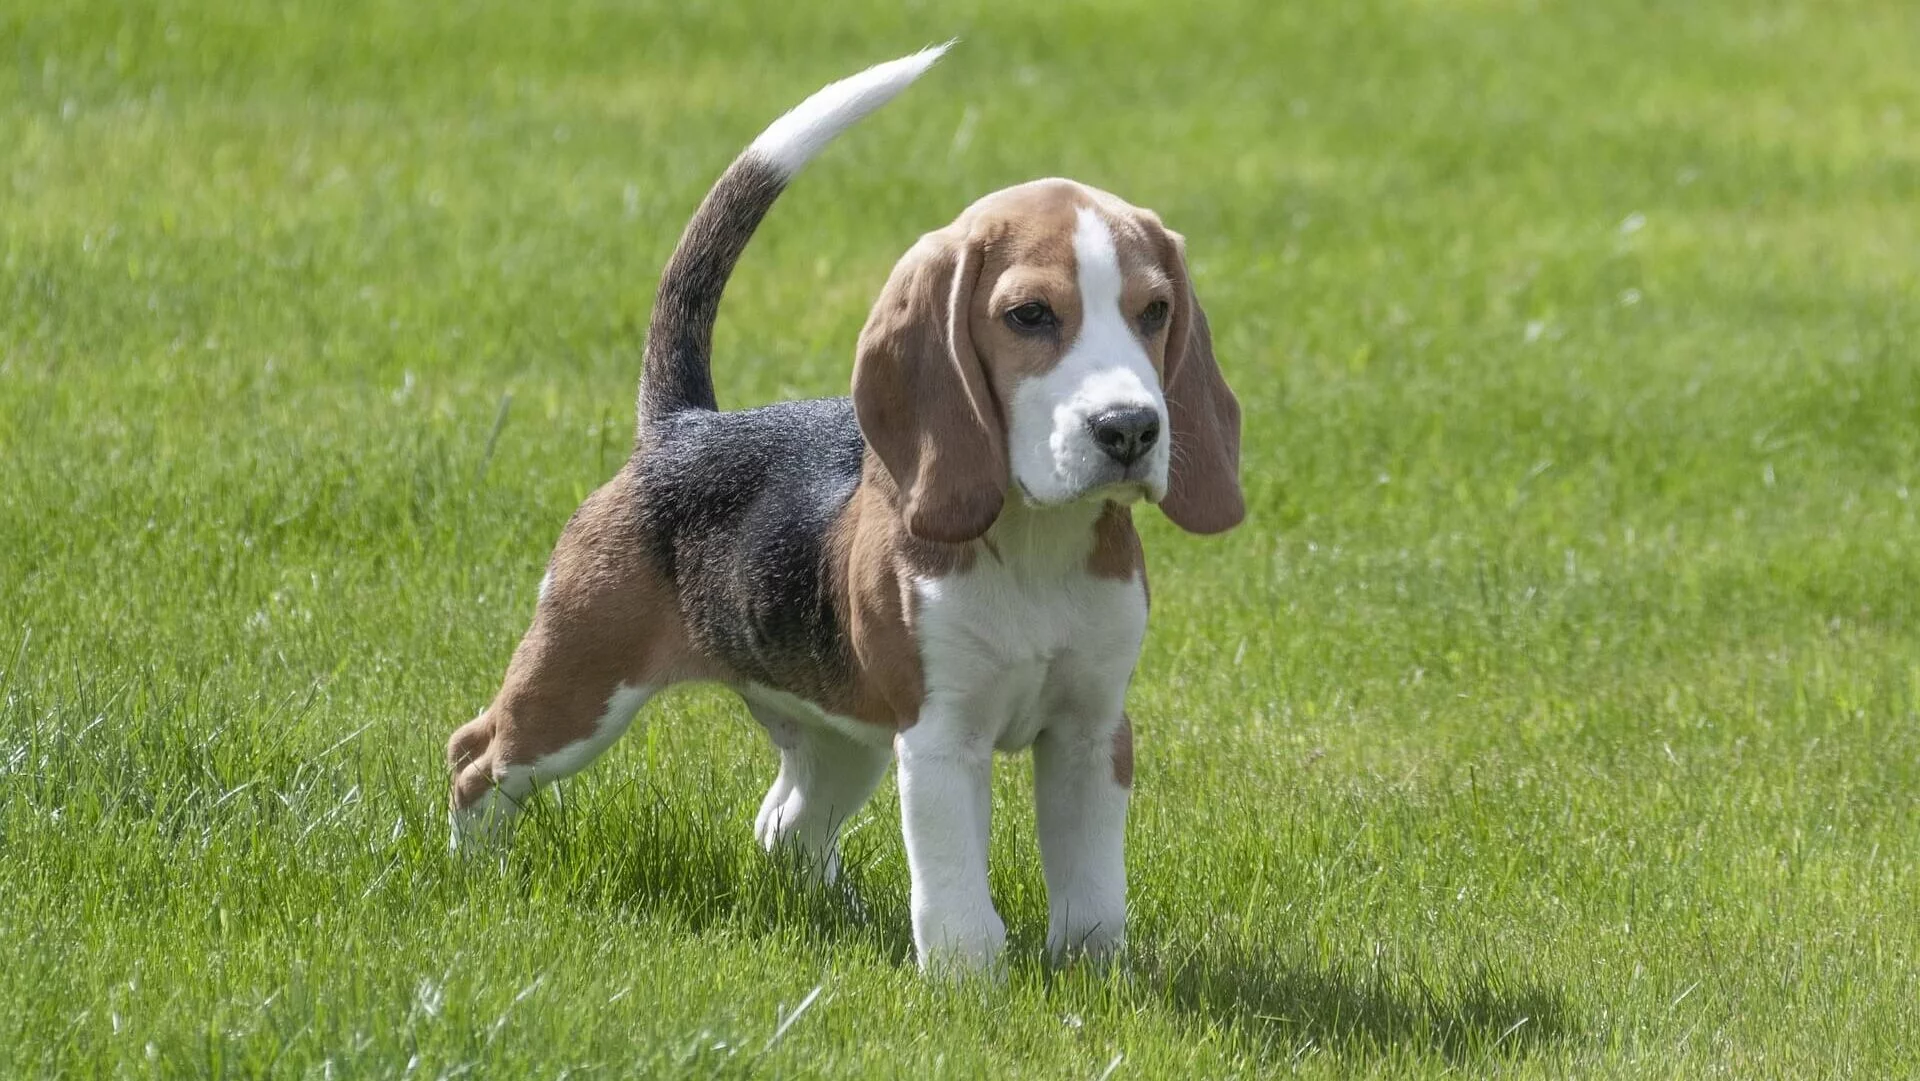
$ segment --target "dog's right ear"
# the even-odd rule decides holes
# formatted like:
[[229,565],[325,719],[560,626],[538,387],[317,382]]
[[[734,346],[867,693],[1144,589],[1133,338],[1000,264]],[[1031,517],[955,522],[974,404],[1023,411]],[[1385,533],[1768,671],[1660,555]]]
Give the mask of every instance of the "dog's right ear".
[[924,237],[895,267],[860,336],[853,378],[853,402],[862,433],[894,480],[902,498],[902,511],[910,533],[925,539],[956,544],[972,540],[988,531],[1003,506],[1009,475],[1004,427],[968,327],[973,296],[979,280],[983,253],[958,225]]
[[1183,236],[1162,227],[1177,283],[1166,356],[1166,399],[1171,423],[1169,489],[1159,505],[1170,520],[1189,533],[1212,534],[1232,528],[1243,520],[1246,508],[1239,478],[1241,415],[1237,399],[1226,383],[1215,358],[1208,321],[1191,283]]

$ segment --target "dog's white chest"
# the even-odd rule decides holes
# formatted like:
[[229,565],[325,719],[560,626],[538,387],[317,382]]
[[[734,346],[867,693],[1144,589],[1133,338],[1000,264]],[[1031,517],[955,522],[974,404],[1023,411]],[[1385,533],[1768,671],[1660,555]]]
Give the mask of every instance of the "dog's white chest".
[[1109,721],[1118,710],[1145,634],[1147,609],[1142,582],[1094,577],[1077,566],[1054,573],[1032,573],[983,558],[966,573],[916,582],[915,630],[919,639],[928,700],[951,702],[976,736],[1005,751],[1024,749],[1049,725]]

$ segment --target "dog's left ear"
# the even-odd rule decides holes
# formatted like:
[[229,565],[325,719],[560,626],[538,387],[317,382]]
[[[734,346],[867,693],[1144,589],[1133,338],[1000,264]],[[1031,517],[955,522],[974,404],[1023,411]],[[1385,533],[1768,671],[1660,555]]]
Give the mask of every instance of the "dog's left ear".
[[1239,480],[1240,412],[1236,397],[1224,381],[1215,358],[1209,325],[1193,288],[1187,266],[1184,237],[1164,229],[1176,289],[1165,360],[1165,393],[1171,430],[1168,491],[1159,506],[1174,523],[1189,533],[1210,534],[1228,530],[1242,521],[1246,510]]
[[963,544],[985,534],[1002,510],[1009,475],[1004,428],[969,327],[971,305],[985,254],[961,222],[944,230],[928,234],[898,262],[860,334],[851,395],[862,434],[899,487],[902,515],[910,533],[925,540]]

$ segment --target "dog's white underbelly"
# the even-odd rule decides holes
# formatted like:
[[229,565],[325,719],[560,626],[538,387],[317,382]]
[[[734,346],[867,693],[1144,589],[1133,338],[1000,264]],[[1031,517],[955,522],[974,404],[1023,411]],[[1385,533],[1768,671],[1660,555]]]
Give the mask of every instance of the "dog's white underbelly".
[[[813,702],[785,691],[750,683],[734,687],[756,710],[792,723],[828,729],[861,743],[878,747],[890,746],[895,733],[894,729],[878,724],[862,721],[824,710]],[[780,733],[772,731],[777,746],[780,742]]]

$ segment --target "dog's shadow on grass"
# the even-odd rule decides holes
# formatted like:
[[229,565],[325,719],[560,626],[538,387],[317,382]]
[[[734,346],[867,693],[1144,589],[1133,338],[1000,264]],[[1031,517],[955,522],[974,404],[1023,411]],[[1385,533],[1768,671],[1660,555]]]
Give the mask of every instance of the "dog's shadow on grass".
[[857,865],[833,884],[823,884],[802,855],[787,849],[768,854],[743,835],[737,806],[711,798],[691,802],[638,785],[623,809],[577,815],[551,799],[534,802],[523,817],[513,854],[521,871],[559,886],[575,903],[646,912],[669,912],[693,931],[724,924],[750,935],[798,934],[826,949],[858,942],[896,962],[911,963],[913,950],[906,897],[864,880]]
[[1573,1035],[1570,1013],[1561,990],[1505,977],[1485,967],[1431,981],[1422,972],[1385,966],[1361,972],[1338,965],[1308,966],[1235,948],[1224,952],[1199,951],[1176,960],[1137,957],[1127,965],[1128,976],[1172,1007],[1209,1025],[1230,1028],[1252,1042],[1265,1057],[1295,1057],[1317,1052],[1364,1057],[1392,1053],[1433,1054],[1454,1063],[1492,1057],[1524,1056],[1563,1042]]
[[[1128,955],[1103,974],[1121,1009],[1163,1008],[1208,1029],[1228,1029],[1266,1061],[1321,1053],[1363,1059],[1384,1055],[1434,1055],[1452,1063],[1525,1056],[1568,1040],[1575,1032],[1563,993],[1505,972],[1498,956],[1467,970],[1433,971],[1385,957],[1363,966],[1303,961],[1282,951],[1268,953],[1238,945],[1182,950],[1150,924],[1136,929]],[[820,885],[797,860],[776,858],[739,843],[732,807],[693,816],[654,795],[636,816],[559,823],[527,871],[556,880],[580,903],[673,913],[690,930],[725,923],[751,936],[798,936],[825,954],[861,950],[882,963],[914,964],[905,887],[886,875],[881,882],[862,872],[859,858],[837,885]],[[1036,979],[1050,996],[1073,996],[1078,966],[1057,972],[1048,968],[1034,930],[1045,926],[1043,912],[1008,914],[1015,931],[1009,957],[1017,981]]]

